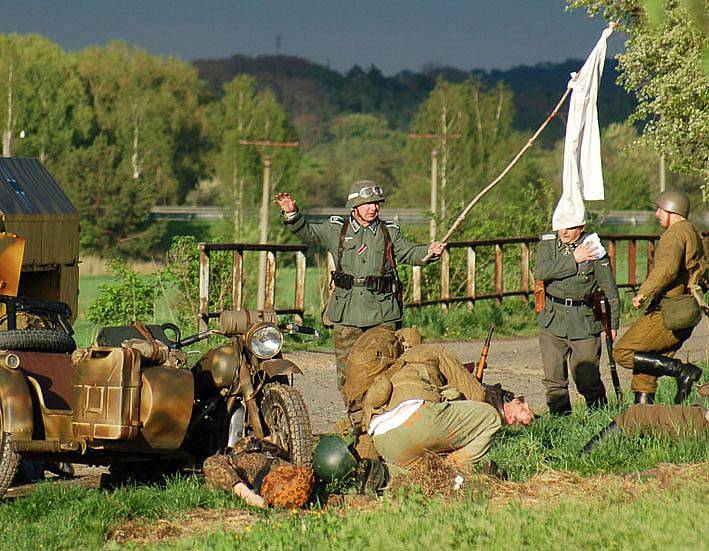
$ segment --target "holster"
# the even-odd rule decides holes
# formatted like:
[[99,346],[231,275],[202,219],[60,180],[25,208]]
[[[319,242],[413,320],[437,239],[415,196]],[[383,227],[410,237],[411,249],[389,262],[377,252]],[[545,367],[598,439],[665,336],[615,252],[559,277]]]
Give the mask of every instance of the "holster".
[[544,310],[546,294],[545,296],[545,284],[543,280],[535,280],[533,292],[534,296],[535,304],[535,314],[539,314]]

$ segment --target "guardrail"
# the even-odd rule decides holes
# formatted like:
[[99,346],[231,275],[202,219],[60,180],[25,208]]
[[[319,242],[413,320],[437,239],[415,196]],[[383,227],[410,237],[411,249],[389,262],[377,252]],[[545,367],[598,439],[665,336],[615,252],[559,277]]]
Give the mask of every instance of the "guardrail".
[[[305,252],[308,250],[306,245],[245,244],[240,243],[199,243],[199,304],[198,323],[200,331],[206,330],[210,318],[218,317],[219,312],[209,312],[210,274],[210,256],[213,251],[232,251],[231,270],[231,308],[237,310],[243,309],[244,262],[244,251],[251,251],[266,253],[265,290],[264,309],[273,309],[279,314],[293,314],[297,323],[302,323],[304,312],[306,260]],[[276,308],[275,301],[276,285],[277,253],[295,253],[295,283],[293,305],[289,308]]]
[[[412,307],[440,304],[446,307],[455,303],[465,302],[470,309],[478,300],[495,300],[500,302],[507,297],[519,296],[527,303],[534,287],[530,285],[534,278],[531,268],[531,257],[539,240],[537,236],[489,239],[449,243],[440,260],[439,296],[422,298],[421,267],[413,267],[412,279],[411,300],[405,305]],[[638,273],[638,244],[645,242],[647,274],[654,264],[655,243],[660,237],[654,234],[617,235],[613,234],[605,234],[600,236],[609,255],[613,272],[617,276],[619,244],[626,250],[626,278],[618,283],[618,288],[635,288],[639,286]],[[465,280],[465,293],[461,295],[451,295],[451,253],[460,249],[465,250],[467,258]],[[485,264],[492,264],[492,288],[481,293],[478,289],[479,259],[481,250],[492,249],[488,255],[493,259]],[[505,266],[505,257],[509,252],[511,246],[515,246],[515,260],[516,267],[511,269]],[[512,288],[505,287],[505,275],[509,281],[513,275],[520,283]]]

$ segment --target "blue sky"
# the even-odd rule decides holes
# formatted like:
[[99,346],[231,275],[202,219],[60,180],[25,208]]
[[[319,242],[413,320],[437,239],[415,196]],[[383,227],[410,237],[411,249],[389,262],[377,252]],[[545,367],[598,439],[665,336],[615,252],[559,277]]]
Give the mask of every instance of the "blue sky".
[[[72,51],[118,38],[137,45],[155,54],[173,55],[187,60],[243,54],[248,55],[275,54],[280,35],[280,53],[300,56],[344,71],[356,64],[366,67],[373,63],[388,75],[405,69],[416,70],[429,63],[450,65],[465,69],[505,69],[516,65],[563,61],[568,58],[586,58],[606,23],[599,17],[591,19],[582,11],[566,12],[561,0],[442,0],[434,1],[378,0],[299,0],[231,0],[142,0],[3,0],[0,21],[0,33],[40,33]],[[622,48],[622,36],[611,36],[608,54],[613,55]]]

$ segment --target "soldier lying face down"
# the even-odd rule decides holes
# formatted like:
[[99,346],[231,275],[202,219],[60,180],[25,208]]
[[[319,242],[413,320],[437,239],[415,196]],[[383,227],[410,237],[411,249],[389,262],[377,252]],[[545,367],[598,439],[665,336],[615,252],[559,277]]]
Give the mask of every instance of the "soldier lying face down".
[[683,406],[677,405],[667,405],[635,404],[619,415],[605,428],[588,442],[581,451],[581,455],[589,454],[598,446],[613,435],[618,433],[629,434],[655,434],[672,437],[676,437],[692,433],[703,434],[709,434],[709,383],[699,386],[697,394],[697,399],[694,405]]
[[401,346],[396,346],[397,334],[380,327],[366,332],[354,347],[348,365],[347,383],[344,389],[349,401],[351,414],[372,439],[375,452],[390,464],[406,467],[426,452],[445,453],[448,460],[460,467],[469,467],[479,461],[489,449],[493,438],[503,424],[531,424],[533,414],[525,400],[503,390],[500,385],[484,386],[466,370],[460,360],[439,344],[417,344],[400,354]]
[[223,454],[216,454],[204,460],[203,469],[206,481],[210,486],[232,492],[243,499],[249,505],[265,509],[269,505],[276,507],[297,508],[305,504],[309,498],[314,486],[314,471],[309,467],[289,464],[282,449],[270,442],[253,437],[246,437],[237,442],[234,448]]

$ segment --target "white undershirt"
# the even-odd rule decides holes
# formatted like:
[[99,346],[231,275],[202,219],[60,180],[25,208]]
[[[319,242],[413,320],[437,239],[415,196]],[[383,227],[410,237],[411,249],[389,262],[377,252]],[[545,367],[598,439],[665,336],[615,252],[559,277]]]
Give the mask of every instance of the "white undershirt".
[[373,416],[369,424],[368,433],[372,436],[382,435],[404,424],[409,417],[425,402],[421,399],[411,399],[403,402],[390,411],[379,415]]

